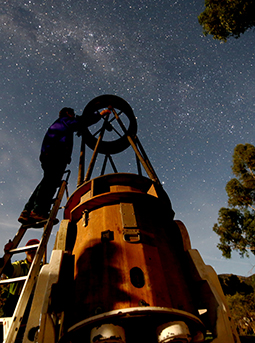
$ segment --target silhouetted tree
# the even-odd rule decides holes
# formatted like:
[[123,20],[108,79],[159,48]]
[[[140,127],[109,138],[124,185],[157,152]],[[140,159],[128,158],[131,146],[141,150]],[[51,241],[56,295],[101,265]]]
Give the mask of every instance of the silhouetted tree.
[[222,208],[219,210],[218,223],[214,225],[213,229],[220,237],[220,241],[218,247],[226,258],[230,258],[232,250],[238,250],[241,256],[249,256],[249,252],[255,253],[255,147],[250,144],[239,144],[234,149],[232,170],[236,178],[231,179],[226,185],[226,189],[228,196],[228,202],[229,208]]
[[231,274],[226,276],[224,275],[219,275],[219,280],[221,284],[222,288],[223,291],[225,295],[229,295],[233,296],[237,293],[239,293],[243,295],[247,295],[255,292],[252,285],[240,279],[237,275]]
[[205,10],[198,16],[198,20],[200,24],[203,28],[203,32],[205,35],[212,34],[214,39],[225,41],[231,36],[237,38],[248,29],[255,26],[255,0],[205,0]]

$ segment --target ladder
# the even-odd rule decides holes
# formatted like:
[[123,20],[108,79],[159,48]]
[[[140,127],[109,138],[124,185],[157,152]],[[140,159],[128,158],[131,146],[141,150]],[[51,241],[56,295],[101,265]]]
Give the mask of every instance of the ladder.
[[8,332],[3,342],[6,343],[14,343],[16,339],[20,326],[21,326],[23,317],[31,294],[34,288],[40,269],[42,259],[45,252],[52,229],[65,191],[67,192],[67,182],[71,171],[67,171],[67,176],[65,180],[62,180],[56,197],[48,218],[46,221],[39,224],[44,224],[44,230],[39,244],[18,248],[17,248],[27,229],[37,227],[32,224],[21,225],[12,242],[12,250],[6,251],[3,257],[4,262],[2,267],[0,269],[0,275],[1,275],[6,264],[10,259],[13,254],[22,252],[37,248],[35,255],[27,276],[24,276],[0,281],[0,284],[16,282],[25,281],[15,309],[10,321]]

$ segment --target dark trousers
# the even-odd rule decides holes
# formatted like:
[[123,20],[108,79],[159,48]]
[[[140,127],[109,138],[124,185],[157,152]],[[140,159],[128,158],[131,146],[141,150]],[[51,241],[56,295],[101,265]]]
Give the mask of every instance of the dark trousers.
[[3,308],[4,315],[2,316],[6,317],[10,317],[12,316],[14,311],[19,298],[19,295],[14,295],[9,293]]
[[30,212],[33,211],[38,214],[43,215],[47,215],[50,209],[52,202],[53,197],[56,191],[57,187],[59,187],[64,172],[67,164],[66,162],[61,162],[55,161],[50,163],[43,163],[42,168],[44,172],[43,178],[34,191],[24,208],[26,210]]

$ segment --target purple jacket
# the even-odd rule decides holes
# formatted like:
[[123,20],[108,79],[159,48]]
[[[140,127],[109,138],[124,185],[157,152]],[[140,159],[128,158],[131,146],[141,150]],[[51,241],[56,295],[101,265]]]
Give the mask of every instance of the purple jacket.
[[44,137],[42,145],[40,157],[40,161],[44,164],[55,162],[61,162],[69,164],[71,161],[71,157],[73,146],[73,133],[77,131],[79,127],[79,118],[62,117],[57,119],[49,128]]

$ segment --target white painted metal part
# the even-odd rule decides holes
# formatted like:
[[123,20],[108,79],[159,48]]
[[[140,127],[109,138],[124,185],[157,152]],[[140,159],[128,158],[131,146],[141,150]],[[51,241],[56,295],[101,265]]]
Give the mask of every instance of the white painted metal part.
[[91,332],[90,342],[93,343],[105,343],[103,342],[110,343],[126,343],[125,334],[125,332],[123,328],[119,326],[117,326],[113,324],[104,324],[99,326],[92,329]]
[[12,319],[12,317],[2,317],[4,318],[0,318],[0,328],[3,329],[3,339],[5,340],[7,336],[8,332]]
[[185,322],[180,321],[176,321],[174,322],[170,322],[158,327],[157,332],[158,339],[158,343],[165,343],[178,341],[179,342],[188,343],[191,341],[191,337],[189,329]]

